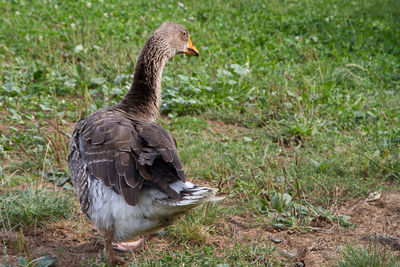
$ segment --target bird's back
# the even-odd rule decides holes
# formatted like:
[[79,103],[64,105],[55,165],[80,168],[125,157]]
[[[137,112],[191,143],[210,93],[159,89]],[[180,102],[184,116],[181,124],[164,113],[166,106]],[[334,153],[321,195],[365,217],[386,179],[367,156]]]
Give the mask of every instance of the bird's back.
[[88,192],[90,181],[94,179],[101,181],[104,185],[123,197],[128,204],[132,206],[137,205],[140,190],[144,185],[154,187],[175,200],[179,200],[183,197],[168,185],[179,180],[185,181],[185,176],[180,162],[177,155],[176,144],[171,135],[156,123],[136,120],[122,110],[110,108],[93,113],[82,119],[77,123],[72,134],[68,161],[71,179],[78,195],[82,210],[86,213],[90,204]]

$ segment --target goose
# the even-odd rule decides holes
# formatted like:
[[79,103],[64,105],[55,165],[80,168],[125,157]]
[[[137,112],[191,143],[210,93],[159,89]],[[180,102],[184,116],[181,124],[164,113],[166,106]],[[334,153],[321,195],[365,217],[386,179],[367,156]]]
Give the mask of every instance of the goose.
[[[167,61],[176,54],[184,53],[199,57],[199,52],[191,42],[189,34],[183,26],[170,22],[165,22],[150,35],[138,57],[131,87],[120,102],[108,108],[97,111],[79,120],[75,126],[70,139],[68,162],[70,177],[77,195],[82,211],[92,222],[104,239],[105,256],[112,265],[123,264],[123,259],[115,254],[113,249],[126,252],[134,251],[142,248],[145,242],[161,229],[176,222],[180,217],[199,204],[222,199],[216,196],[217,189],[198,185],[188,182],[177,154],[177,144],[174,138],[155,121],[158,117],[161,98],[161,82],[162,72]],[[143,237],[133,242],[139,236]]]

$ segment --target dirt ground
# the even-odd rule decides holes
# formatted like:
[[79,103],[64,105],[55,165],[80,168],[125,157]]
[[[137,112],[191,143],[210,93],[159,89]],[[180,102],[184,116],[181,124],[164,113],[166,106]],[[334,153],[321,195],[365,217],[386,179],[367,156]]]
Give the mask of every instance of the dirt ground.
[[386,246],[398,254],[400,250],[400,245],[399,241],[400,233],[400,192],[391,192],[383,195],[379,200],[368,202],[363,199],[352,200],[346,203],[338,209],[338,214],[350,216],[350,222],[354,224],[354,228],[339,228],[337,225],[328,223],[319,226],[323,226],[319,231],[303,233],[287,231],[275,234],[283,240],[281,248],[287,251],[295,250],[297,253],[296,260],[303,260],[306,266],[331,266],[336,263],[339,255],[340,249],[347,245],[353,246],[359,244],[367,246],[373,243],[378,243]]
[[[278,253],[287,266],[331,266],[337,263],[338,253],[343,246],[350,245],[379,243],[398,254],[400,250],[400,244],[399,240],[400,234],[400,192],[391,192],[384,194],[377,200],[369,202],[363,199],[352,200],[337,208],[339,214],[350,216],[350,223],[355,224],[353,228],[344,228],[327,221],[318,221],[319,230],[310,232],[302,232],[295,230],[276,231],[259,227],[253,227],[256,223],[250,214],[239,217],[226,218],[218,222],[217,228],[220,228],[224,235],[210,236],[209,242],[222,251],[234,246],[232,239],[240,243],[266,241],[277,247]],[[23,229],[23,244],[21,247],[21,231],[0,231],[0,237],[1,241],[0,250],[7,253],[7,263],[16,264],[19,256],[29,254],[32,259],[45,254],[57,259],[56,266],[85,266],[89,262],[96,265],[102,260],[103,242],[101,238],[88,220],[82,215],[79,221],[65,220],[49,224],[43,228],[31,229]],[[161,250],[171,248],[168,238],[164,236],[159,236],[150,241],[152,249]],[[5,253],[1,253],[0,262],[5,262]],[[135,255],[127,256],[133,260]],[[178,247],[172,247],[172,249],[181,249]],[[301,263],[305,265],[294,265]]]

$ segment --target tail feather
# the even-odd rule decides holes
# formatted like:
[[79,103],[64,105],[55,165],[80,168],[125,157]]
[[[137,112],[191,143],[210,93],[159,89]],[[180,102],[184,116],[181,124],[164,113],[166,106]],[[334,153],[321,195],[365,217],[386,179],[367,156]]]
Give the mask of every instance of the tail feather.
[[181,182],[179,183],[177,182],[170,185],[172,189],[178,192],[182,195],[182,200],[177,201],[169,198],[163,198],[158,201],[160,204],[168,206],[172,208],[175,207],[179,210],[188,210],[202,203],[206,202],[210,202],[219,201],[225,198],[221,197],[217,197],[216,195],[219,189],[206,187],[198,186],[188,182],[185,183]]

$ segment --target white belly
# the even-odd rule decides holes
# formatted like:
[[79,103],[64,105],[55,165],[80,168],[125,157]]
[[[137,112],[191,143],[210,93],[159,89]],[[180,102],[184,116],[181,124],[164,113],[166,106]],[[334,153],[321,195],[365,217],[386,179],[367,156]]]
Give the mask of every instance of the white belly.
[[102,181],[89,178],[89,208],[87,214],[91,219],[98,231],[114,229],[114,241],[129,241],[142,234],[153,233],[168,225],[173,224],[178,218],[189,210],[203,202],[208,201],[215,201],[220,199],[215,197],[216,189],[201,187],[195,187],[192,183],[188,182],[177,181],[169,185],[175,192],[180,192],[185,189],[190,189],[191,193],[184,196],[182,200],[178,201],[168,198],[168,196],[155,188],[144,187],[140,190],[138,202],[137,206],[131,206],[126,203],[123,197],[104,185]]
[[123,197],[104,185],[102,181],[101,181],[95,179],[90,182],[89,189],[90,207],[88,211],[88,214],[96,228],[99,230],[108,230],[112,228],[114,229],[114,241],[128,241],[133,239],[139,235],[155,231],[163,227],[163,218],[157,216],[157,205],[154,200],[164,198],[167,196],[158,190],[143,190],[139,197],[139,203],[135,206],[130,206],[124,201]]

